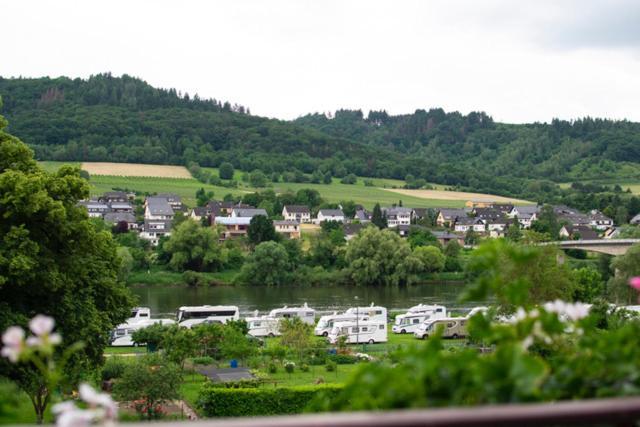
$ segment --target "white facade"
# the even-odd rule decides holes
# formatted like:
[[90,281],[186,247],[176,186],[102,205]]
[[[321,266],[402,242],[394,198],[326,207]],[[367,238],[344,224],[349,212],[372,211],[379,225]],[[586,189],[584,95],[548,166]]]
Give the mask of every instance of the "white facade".
[[319,224],[325,221],[331,221],[344,222],[345,220],[344,214],[340,211],[328,210],[320,210],[315,221]]

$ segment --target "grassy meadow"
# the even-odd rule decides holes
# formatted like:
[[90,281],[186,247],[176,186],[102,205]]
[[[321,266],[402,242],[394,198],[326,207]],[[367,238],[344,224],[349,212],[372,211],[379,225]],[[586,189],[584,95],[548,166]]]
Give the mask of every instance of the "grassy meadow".
[[[398,203],[401,199],[404,206],[415,207],[462,207],[468,198],[467,194],[461,192],[458,198],[455,192],[444,191],[444,185],[434,185],[434,189],[439,191],[427,192],[405,192],[401,194],[390,190],[401,189],[405,181],[390,179],[366,179],[372,182],[374,186],[365,186],[363,178],[359,178],[356,184],[350,185],[340,183],[340,179],[334,178],[330,184],[296,183],[284,182],[270,183],[268,188],[280,193],[287,192],[296,192],[301,189],[308,188],[317,190],[326,201],[335,203],[345,200],[351,200],[371,210],[376,203],[386,206]],[[216,198],[220,199],[226,195],[241,196],[247,193],[264,190],[252,187],[247,183],[242,181],[242,172],[236,171],[234,178],[238,184],[238,188],[230,188],[202,183],[194,179],[155,177],[99,175],[92,174],[90,178],[91,194],[95,196],[117,188],[149,194],[165,192],[174,193],[180,195],[187,206],[195,206],[195,192],[202,187],[207,191],[213,191]],[[48,171],[54,171],[64,164],[80,166],[80,162],[61,162],[45,161],[39,163]],[[217,168],[204,168],[214,174],[218,173]]]

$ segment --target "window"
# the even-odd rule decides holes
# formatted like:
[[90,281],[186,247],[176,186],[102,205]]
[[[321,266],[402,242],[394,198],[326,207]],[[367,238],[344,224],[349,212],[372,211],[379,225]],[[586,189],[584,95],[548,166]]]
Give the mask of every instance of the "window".
[[357,327],[353,327],[352,330],[353,333],[359,333],[359,328]]
[[381,324],[379,326],[379,330],[383,330],[385,329],[385,325]]
[[376,315],[380,315],[382,314],[382,310],[376,310],[375,313]]
[[369,328],[365,327],[360,328],[362,329],[362,332],[366,332],[369,330],[367,329]]
[[149,317],[149,313],[140,313],[140,315],[138,316],[143,317]]
[[312,317],[314,316],[314,312],[306,312],[306,317]]
[[260,327],[261,325],[261,323],[259,322],[254,322],[253,326],[256,327]]
[[413,324],[418,324],[420,323],[420,319],[416,318],[417,319],[413,319]]

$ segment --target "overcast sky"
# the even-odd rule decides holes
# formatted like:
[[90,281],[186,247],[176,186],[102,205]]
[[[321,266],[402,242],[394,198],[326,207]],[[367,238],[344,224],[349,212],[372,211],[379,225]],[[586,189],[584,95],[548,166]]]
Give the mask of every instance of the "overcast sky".
[[603,1],[479,1],[398,1],[302,0],[210,1],[66,1],[0,0],[3,41],[0,53],[0,76],[60,76],[83,77],[102,72],[135,75],[158,87],[171,87],[194,94],[248,105],[253,114],[289,119],[311,112],[333,111],[339,108],[384,109],[394,114],[435,107],[461,111],[484,110],[498,121],[513,122],[549,121],[554,117],[569,119],[587,115],[640,121],[640,1],[609,0]]

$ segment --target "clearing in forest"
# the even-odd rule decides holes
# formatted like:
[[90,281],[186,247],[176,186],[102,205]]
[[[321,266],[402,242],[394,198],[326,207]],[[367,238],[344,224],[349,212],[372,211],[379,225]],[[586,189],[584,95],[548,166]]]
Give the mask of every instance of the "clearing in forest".
[[186,168],[182,166],[141,164],[123,163],[98,162],[83,162],[81,168],[87,171],[91,175],[125,176],[132,177],[148,177],[171,178],[192,179],[192,176]]
[[488,194],[467,192],[448,191],[440,190],[422,190],[400,189],[385,189],[385,190],[408,196],[426,199],[448,200],[465,201],[485,202],[508,203],[521,205],[532,204],[532,202],[524,200]]

